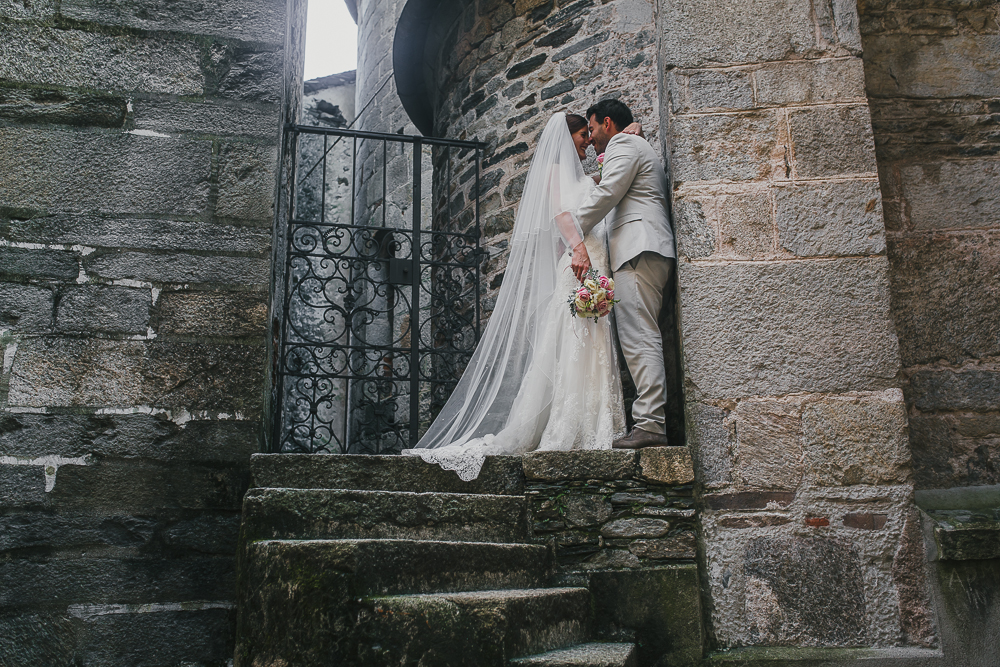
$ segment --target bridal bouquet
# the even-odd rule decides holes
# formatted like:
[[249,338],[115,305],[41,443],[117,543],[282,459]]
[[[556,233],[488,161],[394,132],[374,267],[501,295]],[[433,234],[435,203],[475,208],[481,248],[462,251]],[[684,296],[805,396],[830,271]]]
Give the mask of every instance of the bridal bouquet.
[[573,291],[568,298],[570,310],[575,316],[583,318],[594,318],[595,322],[601,317],[607,315],[618,301],[614,299],[614,280],[608,277],[601,276],[592,268],[587,273],[580,287]]

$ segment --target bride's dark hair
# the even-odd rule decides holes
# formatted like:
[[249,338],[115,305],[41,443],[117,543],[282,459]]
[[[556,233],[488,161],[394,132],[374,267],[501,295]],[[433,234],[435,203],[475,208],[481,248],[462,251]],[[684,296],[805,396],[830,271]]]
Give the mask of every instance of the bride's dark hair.
[[577,132],[588,125],[587,120],[579,115],[566,113],[566,121],[571,135]]

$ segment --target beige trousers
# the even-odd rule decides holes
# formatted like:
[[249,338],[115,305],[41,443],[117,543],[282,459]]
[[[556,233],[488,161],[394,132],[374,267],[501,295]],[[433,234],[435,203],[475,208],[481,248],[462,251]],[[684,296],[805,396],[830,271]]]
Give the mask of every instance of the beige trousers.
[[654,433],[665,434],[666,378],[662,345],[662,336],[658,322],[663,302],[664,290],[677,261],[652,252],[643,252],[614,273],[616,299],[620,300],[614,310],[617,330],[622,352],[637,389],[637,396],[633,404],[632,413],[636,427]]

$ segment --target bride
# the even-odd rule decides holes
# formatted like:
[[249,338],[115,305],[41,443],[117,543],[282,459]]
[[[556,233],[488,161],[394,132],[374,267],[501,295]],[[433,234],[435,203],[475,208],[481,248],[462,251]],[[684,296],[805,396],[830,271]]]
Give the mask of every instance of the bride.
[[[462,480],[476,479],[487,455],[508,455],[540,450],[606,449],[626,431],[620,378],[609,318],[583,319],[572,314],[567,298],[580,285],[570,267],[574,230],[561,230],[555,219],[559,213],[577,209],[595,183],[581,167],[589,140],[586,119],[559,112],[550,119],[541,136],[530,167],[512,233],[508,263],[494,309],[481,340],[452,395],[416,447],[402,452],[457,472]],[[583,238],[593,267],[601,275],[610,275],[604,221]]]

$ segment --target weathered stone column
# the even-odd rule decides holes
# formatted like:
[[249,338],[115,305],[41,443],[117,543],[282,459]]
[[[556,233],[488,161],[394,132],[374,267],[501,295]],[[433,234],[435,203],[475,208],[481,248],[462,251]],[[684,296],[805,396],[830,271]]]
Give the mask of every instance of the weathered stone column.
[[665,0],[658,11],[664,130],[669,153],[679,258],[679,295],[688,442],[696,459],[705,508],[701,525],[712,632],[716,645],[885,646],[934,642],[926,601],[919,534],[913,506],[906,414],[899,385],[899,350],[890,312],[884,223],[854,4],[799,0],[752,0],[731,4]]

